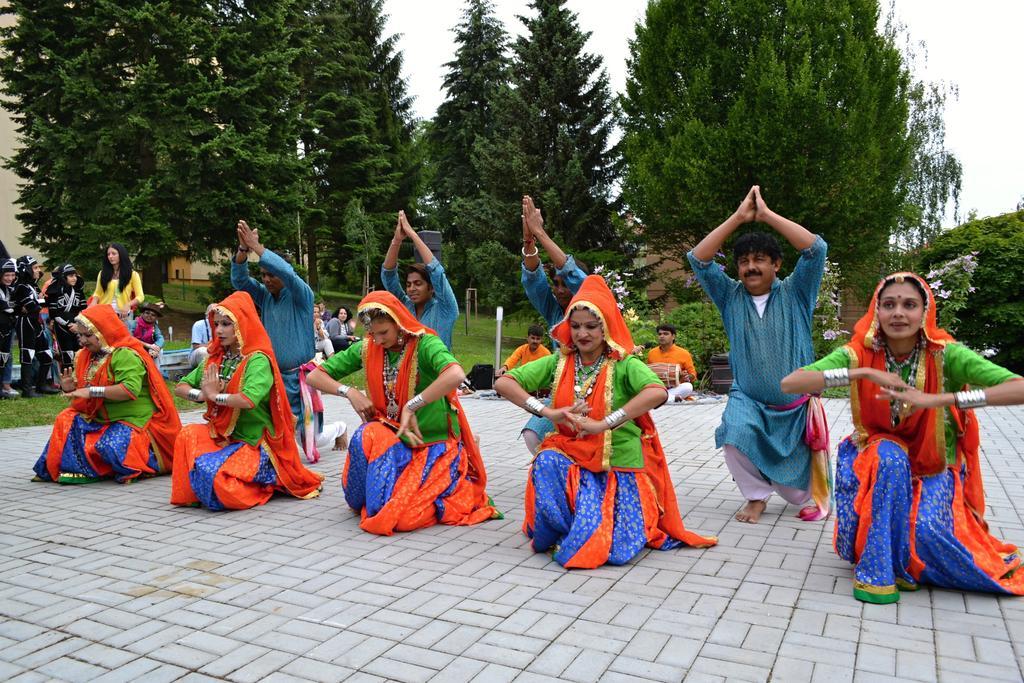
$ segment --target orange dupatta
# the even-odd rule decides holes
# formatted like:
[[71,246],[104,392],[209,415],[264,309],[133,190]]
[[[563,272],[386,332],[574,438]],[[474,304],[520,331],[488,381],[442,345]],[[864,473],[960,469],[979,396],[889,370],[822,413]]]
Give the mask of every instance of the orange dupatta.
[[[321,486],[323,475],[308,469],[301,463],[294,432],[295,424],[271,342],[257,312],[251,296],[245,292],[235,292],[219,303],[208,314],[210,325],[214,330],[214,312],[228,316],[234,323],[242,358],[225,389],[226,393],[241,393],[246,364],[254,354],[261,353],[269,359],[273,375],[273,382],[268,403],[274,431],[264,430],[263,439],[281,484],[293,495],[300,498],[315,497]],[[233,430],[240,411],[208,401],[205,417],[208,423],[211,439],[220,444],[226,444]],[[219,366],[226,353],[218,337],[214,336],[208,346],[207,366]]]
[[[170,472],[172,464],[175,439],[181,430],[181,423],[172,396],[156,363],[140,341],[134,338],[111,306],[90,306],[80,313],[75,322],[86,328],[99,339],[103,349],[108,353],[118,348],[128,348],[135,352],[143,362],[155,410],[145,429],[149,434],[162,472]],[[104,360],[90,381],[87,376],[93,353],[83,348],[76,354],[75,365],[76,385],[83,388],[88,382],[95,386],[111,386],[109,369],[110,355]],[[71,404],[72,408],[90,420],[105,414],[104,399],[75,398]]]
[[[552,329],[551,337],[559,342],[562,355],[556,369],[552,391],[552,407],[567,407],[575,404],[575,362],[569,320],[572,311],[578,307],[585,307],[602,322],[610,355],[595,382],[594,388],[587,400],[591,419],[602,419],[611,411],[613,382],[615,363],[626,358],[635,345],[628,327],[619,310],[615,297],[601,276],[589,275],[567,307],[563,320]],[[654,486],[662,512],[657,526],[673,537],[697,548],[713,545],[718,541],[712,537],[705,537],[687,530],[683,522],[667,465],[667,459],[652,417],[649,412],[634,419],[641,431],[644,471]],[[539,449],[553,449],[564,453],[581,467],[593,472],[607,471],[611,469],[612,430],[579,438],[566,427],[559,425],[556,433],[547,435]]]
[[[411,339],[406,340],[405,354],[400,365],[395,390],[395,399],[400,409],[414,395],[417,377],[417,348],[419,340],[424,334],[437,334],[417,320],[395,296],[386,291],[373,291],[361,300],[357,308],[358,315],[370,310],[383,310]],[[468,456],[468,475],[474,485],[479,508],[488,506],[488,497],[485,493],[487,478],[480,451],[458,397],[457,390],[453,390],[446,398],[456,411],[464,450]],[[381,421],[396,426],[387,419],[387,402],[383,378],[384,361],[387,351],[380,345],[367,338],[363,343],[363,365],[367,381],[367,391]]]

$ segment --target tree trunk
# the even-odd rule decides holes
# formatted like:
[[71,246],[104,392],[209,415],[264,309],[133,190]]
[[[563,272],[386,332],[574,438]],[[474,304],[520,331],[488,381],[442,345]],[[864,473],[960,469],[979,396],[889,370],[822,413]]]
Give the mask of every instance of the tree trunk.
[[317,248],[317,241],[316,230],[307,225],[306,245],[307,255],[307,282],[314,291],[318,290]]
[[163,270],[165,259],[159,256],[152,257],[144,257],[144,262],[141,266],[141,276],[143,284],[143,289],[147,296],[153,296],[162,299],[164,295],[163,292]]

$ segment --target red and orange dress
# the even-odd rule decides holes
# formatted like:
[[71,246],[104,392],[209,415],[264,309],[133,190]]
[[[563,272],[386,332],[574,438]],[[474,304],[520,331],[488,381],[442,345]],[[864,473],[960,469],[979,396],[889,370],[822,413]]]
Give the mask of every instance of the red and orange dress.
[[[855,565],[853,593],[858,600],[875,603],[898,602],[900,590],[915,590],[923,583],[949,588],[1011,594],[1024,594],[1024,574],[1018,549],[991,536],[984,518],[985,500],[979,456],[979,430],[976,412],[953,406],[913,411],[884,399],[875,383],[861,379],[851,384],[851,409],[855,430],[838,447],[836,479],[836,521],[834,543],[837,554]],[[958,392],[967,386],[986,387],[1021,378],[969,350],[936,324],[936,302],[927,282],[913,273],[897,273],[880,282],[867,313],[858,323],[850,343],[804,369],[822,371],[829,369],[867,367],[901,374],[905,382],[926,393]],[[927,310],[919,344],[911,356],[899,363],[887,358],[876,315],[877,298],[882,286],[891,280],[902,281],[915,279],[927,294]]]
[[[563,424],[545,437],[527,476],[525,531],[537,553],[554,549],[554,559],[568,568],[593,568],[606,564],[625,564],[639,554],[645,546],[665,550],[685,545],[707,548],[718,543],[716,537],[699,535],[685,529],[657,429],[649,413],[597,435],[579,436]],[[623,406],[646,387],[665,387],[640,358],[630,355],[634,343],[611,292],[600,276],[588,276],[566,310],[565,318],[552,329],[552,337],[560,344],[559,352],[507,372],[529,393],[551,386],[553,408],[569,407],[584,399],[589,409],[589,417],[599,420]],[[582,305],[602,321],[608,352],[589,367],[582,363],[572,345],[568,319],[571,311]]]
[[442,340],[415,318],[390,292],[372,292],[359,303],[359,314],[374,309],[384,311],[398,326],[406,339],[401,352],[391,352],[365,338],[327,360],[320,368],[337,381],[364,368],[368,394],[376,410],[376,418],[360,426],[351,438],[341,480],[347,504],[361,515],[360,528],[375,534],[390,535],[396,531],[408,531],[437,524],[470,525],[501,516],[486,493],[487,476],[480,451],[455,391],[420,408],[415,415],[425,443],[415,447],[395,437],[401,411],[406,402],[432,384],[445,369],[458,363]]
[[109,477],[123,483],[141,477],[168,473],[171,469],[174,443],[181,426],[174,402],[160,371],[140,341],[132,337],[127,328],[111,307],[98,306],[85,309],[76,319],[76,324],[87,328],[101,341],[101,352],[93,353],[83,348],[76,354],[74,370],[77,387],[119,385],[127,389],[132,398],[120,401],[103,398],[75,398],[71,405],[57,416],[50,438],[34,468],[37,480],[71,484],[91,483]]
[[[207,364],[215,365],[226,383],[224,393],[244,395],[253,406],[249,409],[228,408],[208,400],[204,423],[185,426],[177,440],[174,453],[175,467],[172,482],[171,503],[178,505],[202,505],[212,510],[245,509],[266,503],[277,490],[302,499],[317,497],[321,488],[322,475],[305,467],[301,462],[295,438],[294,421],[270,341],[248,292],[236,292],[217,305],[215,312],[233,319],[239,346],[239,357],[230,358],[216,336],[210,343],[207,359],[181,381],[199,389]],[[212,329],[214,314],[212,310],[208,314]]]

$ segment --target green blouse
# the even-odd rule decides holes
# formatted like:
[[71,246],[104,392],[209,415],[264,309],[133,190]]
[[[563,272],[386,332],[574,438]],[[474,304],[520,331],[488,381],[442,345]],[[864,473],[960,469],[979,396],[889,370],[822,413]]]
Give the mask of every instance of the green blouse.
[[[638,357],[632,355],[614,364],[612,391],[612,404],[609,412],[619,409],[646,387],[651,386],[665,387],[657,375]],[[644,465],[641,443],[641,430],[631,419],[613,431],[611,467],[641,469]],[[516,380],[522,388],[531,393],[552,386],[558,361],[562,357],[560,353],[553,354],[510,370],[506,374]],[[568,358],[567,363],[573,360]]]
[[122,384],[135,398],[121,401],[105,400],[104,407],[108,422],[122,421],[140,428],[145,427],[151,418],[155,409],[151,396],[146,367],[143,361],[135,351],[129,348],[115,348],[111,354],[108,375],[112,385]]
[[[448,366],[459,363],[441,339],[435,335],[423,334],[417,345],[417,374],[415,382],[415,393],[422,393]],[[450,431],[457,438],[460,433],[457,413],[445,397],[423,406],[416,414],[417,422],[425,443],[432,443],[447,440]],[[321,369],[334,379],[339,381],[362,368],[362,351],[366,340],[361,340],[343,351],[335,354],[321,365]],[[398,363],[400,352],[388,352],[389,362]],[[382,378],[367,378],[367,384],[371,381],[382,381]]]
[[[945,348],[941,358],[945,392],[959,392],[967,385],[984,388],[994,386],[1020,376],[986,359],[960,343],[948,343]],[[852,367],[852,359],[845,347],[839,347],[828,355],[802,369],[816,371]],[[947,408],[944,412],[945,433],[947,448],[947,463],[955,463],[956,428]],[[900,370],[903,380],[909,384],[911,368],[908,366]]]
[[[241,393],[253,403],[253,408],[240,410],[231,438],[256,446],[262,437],[264,430],[274,435],[275,432],[269,407],[270,392],[273,384],[273,374],[269,358],[262,353],[257,352],[251,356],[245,366],[245,374],[241,382]],[[205,361],[179,381],[194,388],[200,388],[207,361]]]

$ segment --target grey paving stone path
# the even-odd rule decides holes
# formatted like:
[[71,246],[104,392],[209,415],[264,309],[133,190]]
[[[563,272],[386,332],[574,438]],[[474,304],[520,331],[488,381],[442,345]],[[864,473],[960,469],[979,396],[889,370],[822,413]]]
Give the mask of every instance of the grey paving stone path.
[[[897,606],[862,605],[851,597],[851,570],[831,549],[832,524],[799,522],[793,509],[774,499],[759,525],[744,525],[731,518],[742,502],[712,441],[723,405],[669,406],[656,412],[686,524],[721,539],[717,548],[646,552],[628,566],[566,571],[542,554],[533,554],[520,530],[527,455],[517,436],[525,415],[504,401],[466,400],[466,408],[482,442],[493,497],[508,517],[470,528],[437,527],[383,538],[362,532],[340,493],[341,453],[330,453],[315,467],[327,475],[324,494],[311,502],[278,497],[257,510],[218,513],[169,506],[169,477],[122,486],[107,482],[78,488],[30,482],[30,468],[49,434],[45,427],[0,431],[0,680],[194,681],[215,680],[580,681],[747,681],[1021,680],[1024,657],[1024,600],[930,589],[904,595]],[[982,412],[989,521],[997,536],[1024,545],[1024,409],[990,408]],[[850,430],[846,401],[827,401],[834,441]],[[353,420],[347,405],[330,398],[328,414]]]

